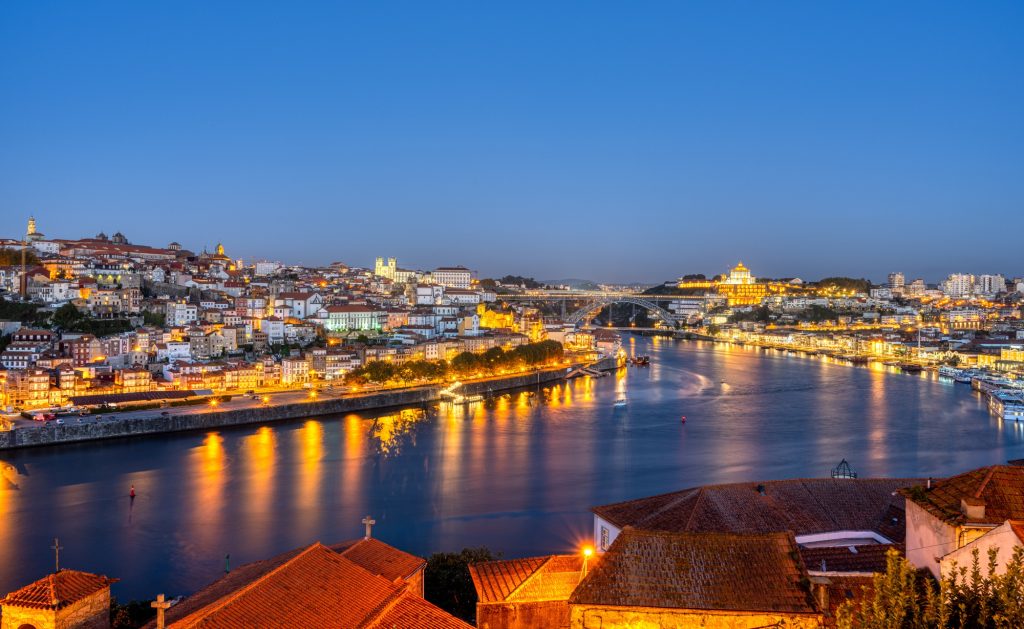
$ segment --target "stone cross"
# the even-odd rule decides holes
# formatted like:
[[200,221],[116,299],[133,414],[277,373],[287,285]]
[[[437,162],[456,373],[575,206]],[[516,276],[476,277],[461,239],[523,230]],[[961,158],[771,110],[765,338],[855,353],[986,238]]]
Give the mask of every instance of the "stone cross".
[[55,537],[53,544],[50,548],[55,551],[55,572],[59,572],[59,554],[63,547],[59,543],[59,538]]
[[151,607],[156,608],[156,629],[165,629],[165,610],[171,606],[171,603],[165,600],[165,595],[161,593],[157,597],[155,601],[151,602]]
[[370,539],[372,535],[372,527],[376,524],[376,520],[372,519],[370,515],[368,515],[360,521],[365,525],[365,539]]

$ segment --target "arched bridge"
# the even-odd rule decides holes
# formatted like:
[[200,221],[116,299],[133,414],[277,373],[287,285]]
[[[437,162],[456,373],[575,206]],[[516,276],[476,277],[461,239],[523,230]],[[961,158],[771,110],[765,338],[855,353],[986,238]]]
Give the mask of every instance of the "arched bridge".
[[669,326],[676,327],[682,319],[651,301],[646,299],[627,296],[612,296],[599,299],[588,304],[566,317],[566,323],[578,324],[585,321],[594,315],[600,310],[606,307],[617,303],[630,304],[642,307],[651,312]]

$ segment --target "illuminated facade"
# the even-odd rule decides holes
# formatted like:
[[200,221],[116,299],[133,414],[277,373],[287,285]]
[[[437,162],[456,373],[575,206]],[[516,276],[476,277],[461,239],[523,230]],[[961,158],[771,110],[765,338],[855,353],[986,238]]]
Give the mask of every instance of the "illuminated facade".
[[726,278],[717,284],[717,289],[720,294],[726,297],[729,306],[758,305],[769,293],[769,285],[764,283],[757,283],[755,278],[747,267],[741,262],[731,270]]

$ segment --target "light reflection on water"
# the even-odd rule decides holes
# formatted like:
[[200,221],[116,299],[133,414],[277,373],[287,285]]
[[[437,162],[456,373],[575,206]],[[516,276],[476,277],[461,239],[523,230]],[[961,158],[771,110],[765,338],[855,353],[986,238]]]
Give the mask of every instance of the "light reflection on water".
[[[1024,425],[989,418],[981,399],[966,386],[941,382],[930,374],[908,375],[884,366],[851,367],[823,357],[803,357],[772,350],[635,338],[625,344],[631,355],[651,354],[650,368],[623,368],[604,378],[582,378],[533,391],[501,394],[483,403],[447,405],[320,418],[256,427],[0,453],[0,591],[8,591],[42,575],[52,566],[51,537],[61,536],[63,565],[122,578],[114,593],[123,598],[150,597],[161,590],[173,595],[194,590],[223,573],[227,553],[233,566],[318,540],[329,543],[362,535],[361,518],[370,513],[377,521],[375,535],[418,554],[485,544],[510,556],[574,550],[590,528],[589,506],[707,483],[824,475],[844,457],[863,475],[941,475],[1024,455]],[[130,503],[126,489],[134,482],[139,498]],[[614,399],[626,395],[628,407],[612,408]]]

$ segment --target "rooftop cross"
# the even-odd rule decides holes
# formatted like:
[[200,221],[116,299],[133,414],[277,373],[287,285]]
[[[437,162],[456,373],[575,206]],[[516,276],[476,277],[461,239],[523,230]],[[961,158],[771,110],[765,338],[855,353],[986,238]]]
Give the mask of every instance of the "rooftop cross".
[[362,522],[365,526],[365,539],[370,539],[372,535],[372,527],[376,524],[376,520],[372,519],[370,515],[368,515],[362,519]]
[[59,572],[59,554],[63,547],[59,543],[59,538],[55,537],[53,543],[53,544],[50,548],[55,551],[55,572]]
[[165,595],[161,593],[157,595],[156,601],[151,602],[151,607],[156,609],[156,627],[159,629],[164,629],[165,625],[165,610],[171,606],[171,603],[165,600]]

